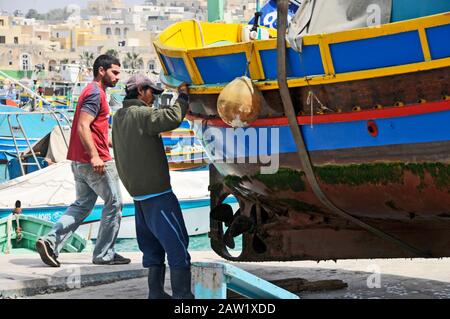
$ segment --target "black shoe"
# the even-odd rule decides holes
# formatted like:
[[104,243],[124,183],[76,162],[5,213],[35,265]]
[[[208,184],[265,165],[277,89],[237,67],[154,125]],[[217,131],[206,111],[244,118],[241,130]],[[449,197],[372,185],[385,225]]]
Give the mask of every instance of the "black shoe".
[[132,261],[130,260],[132,259],[126,258],[118,254],[115,254],[113,259],[108,261],[98,261],[94,260],[93,263],[99,265],[119,265],[128,264]]
[[59,263],[55,254],[49,243],[42,239],[40,239],[36,242],[35,247],[41,258],[44,263],[52,267],[60,267],[60,263]]

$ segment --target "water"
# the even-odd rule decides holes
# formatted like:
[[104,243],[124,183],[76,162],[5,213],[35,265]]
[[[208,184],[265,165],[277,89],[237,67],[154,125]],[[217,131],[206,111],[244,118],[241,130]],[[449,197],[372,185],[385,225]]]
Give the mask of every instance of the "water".
[[[207,234],[201,234],[203,235],[191,236],[189,238],[189,251],[205,251],[212,250],[210,243],[210,240]],[[138,244],[136,239],[117,239],[115,247],[116,251],[121,252],[139,252]],[[241,235],[235,239],[236,246],[234,250],[239,251],[242,249],[242,240]],[[93,244],[95,244],[95,240],[92,240]]]

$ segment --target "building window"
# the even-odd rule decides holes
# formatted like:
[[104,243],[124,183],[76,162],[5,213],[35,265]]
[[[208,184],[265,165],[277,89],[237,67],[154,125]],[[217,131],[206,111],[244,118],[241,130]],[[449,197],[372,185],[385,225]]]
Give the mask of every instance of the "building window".
[[9,66],[12,66],[13,62],[11,61],[9,61]]
[[21,66],[23,71],[28,71],[30,68],[31,63],[30,58],[28,54],[22,54],[21,57]]
[[115,28],[115,34],[116,36],[120,36],[121,35],[121,31],[120,28]]
[[42,36],[39,35],[38,38],[40,40],[42,40]]
[[152,71],[156,68],[155,67],[154,61],[149,61],[148,65],[148,69],[151,71]]
[[6,37],[4,36],[0,36],[0,44],[5,44],[6,42]]
[[59,38],[59,32],[57,32],[56,35],[57,38]]
[[124,36],[128,36],[127,35],[129,31],[129,28],[125,28],[124,31]]
[[56,71],[56,66],[57,64],[55,60],[51,60],[49,61],[48,70],[51,71]]
[[0,26],[4,26],[4,21],[2,18],[0,21]]
[[111,28],[109,27],[107,28],[106,29],[106,35],[111,35],[112,33]]
[[14,37],[14,44],[19,44],[19,40],[18,37]]

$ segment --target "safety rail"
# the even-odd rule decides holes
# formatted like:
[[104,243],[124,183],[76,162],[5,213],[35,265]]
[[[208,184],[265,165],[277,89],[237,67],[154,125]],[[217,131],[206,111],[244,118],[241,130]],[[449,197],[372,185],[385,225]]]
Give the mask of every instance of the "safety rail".
[[[13,141],[16,150],[17,156],[21,170],[22,175],[25,175],[25,171],[24,166],[36,166],[40,169],[42,168],[40,164],[34,151],[33,146],[24,129],[20,121],[19,117],[24,116],[47,115],[52,116],[55,120],[60,130],[66,146],[68,149],[69,144],[64,133],[63,125],[60,123],[65,121],[70,128],[71,124],[70,120],[62,111],[56,111],[50,110],[48,111],[43,111],[27,112],[23,111],[13,112],[0,112],[0,116],[6,116]],[[21,132],[29,149],[24,152],[30,151],[32,155],[35,163],[23,163],[21,154],[15,133],[17,129]],[[18,127],[14,126],[11,120],[11,117],[15,117]]]

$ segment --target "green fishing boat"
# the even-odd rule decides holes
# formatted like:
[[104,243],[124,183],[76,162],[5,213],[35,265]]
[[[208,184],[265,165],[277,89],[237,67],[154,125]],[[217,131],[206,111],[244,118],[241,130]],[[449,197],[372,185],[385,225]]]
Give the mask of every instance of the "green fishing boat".
[[[38,238],[48,233],[52,227],[54,223],[34,217],[14,214],[13,214],[0,220],[0,254],[3,253],[7,254],[25,250],[31,250],[35,251],[35,244]],[[77,234],[75,234],[70,238],[69,238],[63,248],[62,252],[68,252],[72,253],[77,252],[81,252],[86,246],[86,240]]]

